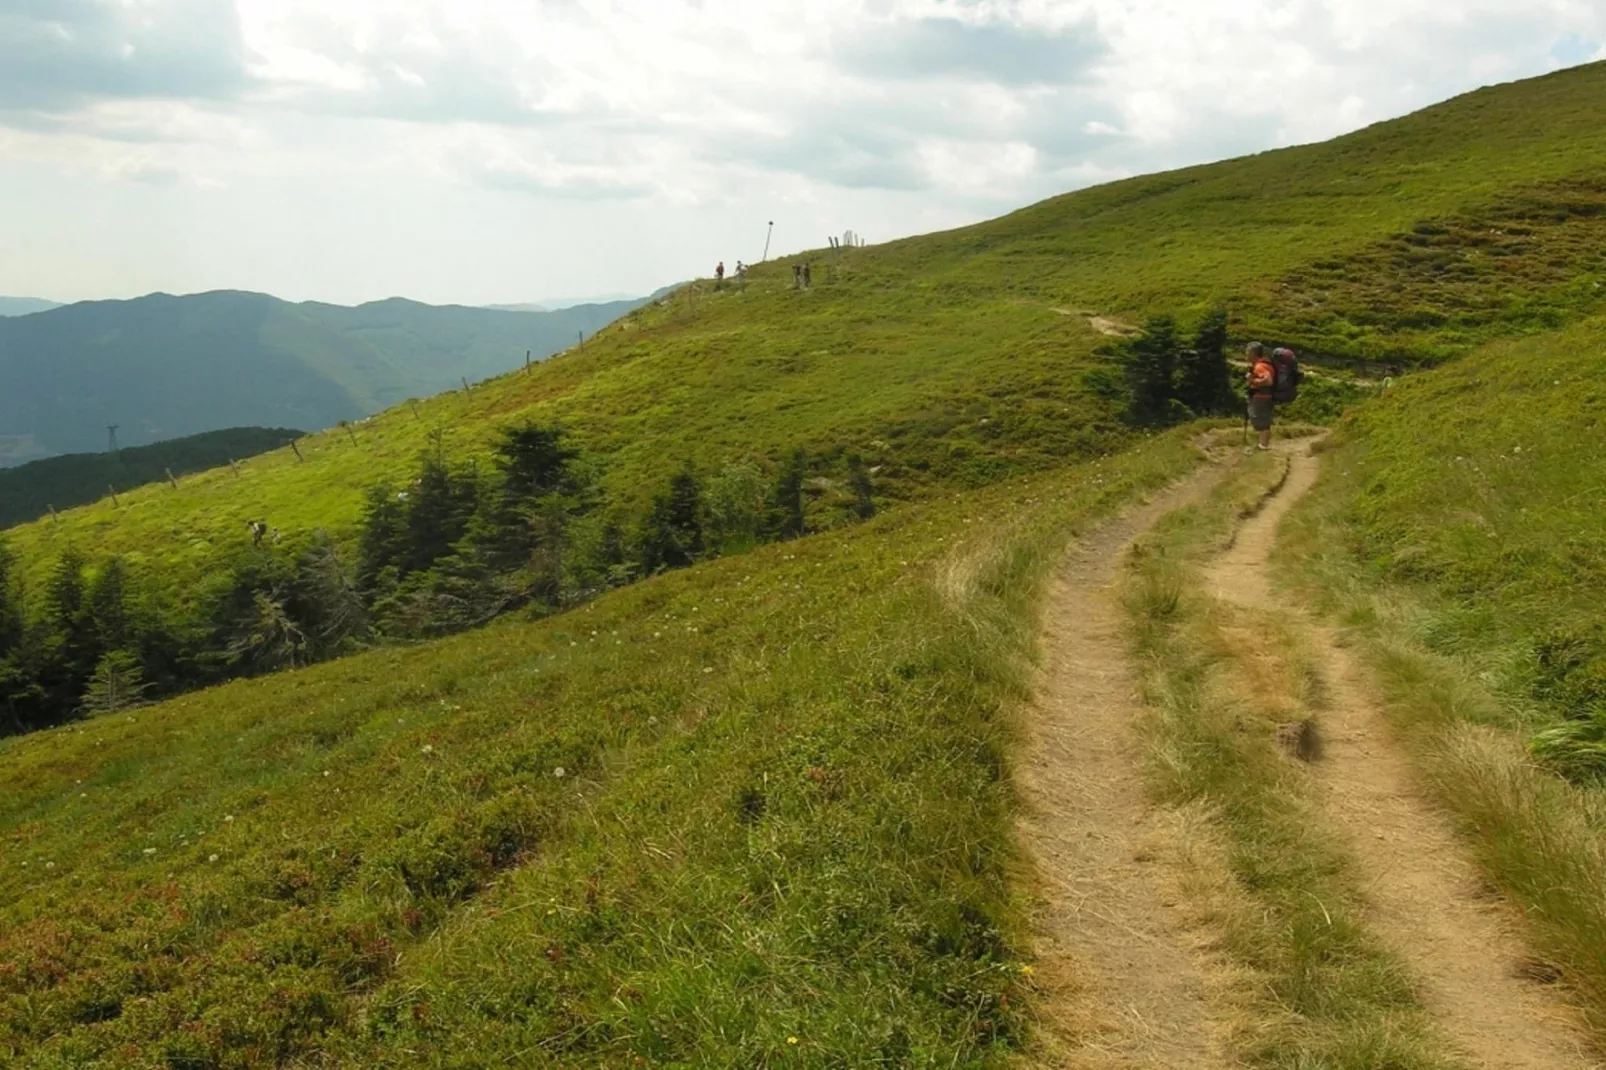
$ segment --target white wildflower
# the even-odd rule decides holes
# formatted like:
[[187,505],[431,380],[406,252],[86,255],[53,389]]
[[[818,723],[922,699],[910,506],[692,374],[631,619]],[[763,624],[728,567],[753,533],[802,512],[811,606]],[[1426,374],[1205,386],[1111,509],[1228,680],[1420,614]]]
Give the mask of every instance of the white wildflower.
[[208,856],[208,863],[216,863],[219,859],[219,854],[214,853]]
[[153,847],[148,847],[143,850],[143,854],[147,856],[153,855],[157,853],[157,849]]
[[225,815],[223,819],[224,823],[231,823],[235,821],[234,815],[230,814],[229,815]]
[[566,769],[560,766],[555,768],[553,774],[555,778],[562,779],[566,774]]
[[435,748],[430,744],[425,744],[421,749],[423,754],[429,755],[433,753]]

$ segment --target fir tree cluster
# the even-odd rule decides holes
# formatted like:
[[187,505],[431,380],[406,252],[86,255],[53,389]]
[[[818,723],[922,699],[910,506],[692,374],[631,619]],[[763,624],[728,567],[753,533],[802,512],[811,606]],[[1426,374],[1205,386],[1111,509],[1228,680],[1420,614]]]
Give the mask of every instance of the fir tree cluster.
[[[705,476],[688,463],[672,475],[633,522],[608,504],[594,466],[558,428],[527,425],[504,431],[484,469],[476,462],[453,464],[437,436],[408,483],[370,488],[355,548],[344,548],[321,531],[294,552],[270,543],[244,548],[193,619],[175,620],[155,608],[149,592],[135,591],[124,560],[112,557],[93,566],[72,547],[55,562],[37,607],[30,613],[15,563],[0,545],[0,732],[30,730],[86,715],[127,709],[154,698],[240,676],[295,668],[385,642],[423,639],[474,628],[515,609],[537,614],[555,613],[646,576],[808,533],[820,461],[798,450],[775,462],[743,459]],[[876,509],[871,470],[850,454],[839,513],[847,520],[869,519]]]

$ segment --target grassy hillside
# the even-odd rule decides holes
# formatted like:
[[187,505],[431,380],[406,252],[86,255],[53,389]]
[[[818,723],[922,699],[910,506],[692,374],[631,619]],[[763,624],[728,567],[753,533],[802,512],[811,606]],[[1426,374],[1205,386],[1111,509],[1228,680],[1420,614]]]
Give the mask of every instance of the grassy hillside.
[[278,428],[232,428],[140,447],[119,450],[118,454],[100,453],[63,455],[0,471],[0,529],[45,516],[52,506],[61,511],[105,497],[109,486],[125,492],[146,484],[164,482],[170,473],[176,477],[202,471],[279,447],[302,432]]
[[[787,264],[759,265],[745,290],[693,287],[624,318],[587,344],[535,369],[386,413],[361,427],[355,443],[338,431],[311,437],[301,447],[304,463],[286,450],[253,461],[239,482],[226,470],[191,479],[179,494],[154,490],[87,508],[54,530],[36,525],[18,532],[15,546],[34,567],[69,541],[142,556],[179,582],[202,573],[240,540],[245,517],[261,514],[296,539],[318,528],[350,532],[366,485],[403,476],[437,430],[455,458],[481,453],[500,427],[527,418],[564,423],[603,467],[603,479],[617,501],[639,501],[686,459],[710,468],[742,455],[774,458],[799,445],[827,458],[852,449],[883,468],[882,482],[892,495],[978,483],[1118,446],[1127,436],[1082,379],[1105,341],[1082,312],[1135,320],[1155,312],[1195,313],[1222,299],[1235,310],[1235,332],[1402,361],[1465,352],[1480,338],[1586,315],[1601,298],[1593,277],[1597,245],[1571,239],[1600,222],[1589,205],[1553,211],[1551,224],[1567,236],[1541,270],[1530,251],[1510,256],[1476,253],[1474,273],[1523,314],[1493,312],[1400,328],[1420,304],[1442,299],[1440,260],[1389,251],[1426,229],[1590,182],[1606,163],[1606,130],[1595,119],[1594,104],[1606,90],[1606,65],[1598,64],[1473,95],[1327,143],[1118,183],[1061,197],[976,227],[848,252],[839,260],[817,252],[814,290],[794,293]],[[1329,291],[1292,283],[1318,275],[1335,281]],[[1557,287],[1557,271],[1583,281]]]
[[392,649],[206,692],[125,714],[0,742],[0,1063],[16,1067],[96,1066],[268,1067],[313,1058],[329,1066],[997,1066],[1024,1041],[1026,982],[1019,903],[1009,890],[1008,710],[1025,685],[1036,590],[1078,526],[1127,497],[1185,472],[1198,456],[1176,435],[1116,460],[911,507],[871,523],[649,580],[542,624],[507,623],[420,649]]
[[0,372],[13,386],[0,397],[0,440],[13,462],[41,454],[90,451],[104,446],[108,424],[118,424],[121,444],[138,445],[229,426],[288,426],[319,429],[359,418],[412,397],[432,394],[522,365],[527,351],[538,359],[572,344],[638,304],[629,301],[539,313],[513,313],[453,306],[435,307],[397,299],[350,308],[315,303],[291,304],[259,293],[217,292],[179,297],[157,294],[127,301],[82,302],[35,315],[0,320]]
[[1595,447],[1606,427],[1606,384],[1600,376],[1606,318],[1529,340],[1496,344],[1449,368],[1400,386],[1344,427],[1332,497],[1343,501],[1353,551],[1378,577],[1419,590],[1433,607],[1422,633],[1438,650],[1475,656],[1498,667],[1527,723],[1606,718],[1606,633],[1599,612],[1606,589],[1606,457]]
[[[508,618],[470,636],[370,652],[0,742],[0,1060],[24,1066],[541,1065],[1007,1065],[1026,1041],[1031,992],[1010,831],[1011,708],[1027,684],[1035,598],[1067,540],[1092,517],[1187,470],[1197,459],[1176,435],[1147,439],[1122,422],[1108,388],[1109,323],[1230,304],[1235,332],[1404,363],[1479,353],[1386,399],[1352,428],[1335,470],[1359,480],[1413,463],[1399,398],[1422,398],[1502,358],[1597,337],[1595,287],[1557,283],[1560,274],[1593,279],[1591,175],[1606,162],[1606,132],[1595,119],[1606,65],[1473,95],[1338,141],[1082,191],[977,227],[814,259],[814,289],[793,292],[785,263],[754,268],[745,289],[697,285],[650,304],[553,360],[264,455],[10,532],[36,613],[65,549],[124,556],[128,582],[168,608],[189,608],[247,555],[244,520],[260,518],[286,534],[284,557],[326,531],[349,549],[369,486],[409,478],[426,448],[483,465],[501,431],[529,420],[568,428],[610,512],[633,521],[688,462],[705,474],[745,458],[765,469],[805,449],[816,506],[841,494],[850,453],[870,465],[882,516],[848,527],[816,508],[817,534],[648,579],[541,622]],[[1342,511],[1292,559],[1323,570],[1336,543],[1380,559],[1411,504],[1389,505],[1389,473],[1359,512]],[[1486,578],[1537,559],[1493,556],[1473,570]],[[1434,597],[1477,601],[1438,570]],[[1474,243],[1487,218],[1512,242]],[[1356,941],[1358,969],[1384,962]]]

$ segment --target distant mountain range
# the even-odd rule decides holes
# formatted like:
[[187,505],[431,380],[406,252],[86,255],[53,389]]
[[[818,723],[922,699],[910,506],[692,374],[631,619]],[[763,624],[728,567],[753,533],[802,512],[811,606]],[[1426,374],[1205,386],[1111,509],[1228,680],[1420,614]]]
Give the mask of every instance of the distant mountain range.
[[26,315],[59,307],[58,303],[36,298],[22,297],[0,296],[0,317],[8,317]]
[[82,302],[0,320],[0,467],[58,454],[104,449],[109,425],[118,425],[118,442],[131,447],[228,427],[279,426],[316,430],[368,415],[412,397],[423,397],[518,367],[528,352],[539,360],[571,345],[651,298],[577,306],[557,311],[528,312],[427,305],[396,298],[353,308],[312,302],[293,304],[256,292],[221,291],[187,296],[155,294],[131,300]]
[[[487,305],[482,307],[494,310],[530,312],[539,312],[563,310],[586,304],[604,304],[635,299],[634,295],[615,293],[577,298],[551,298],[537,302]],[[679,283],[655,290],[647,300],[654,300],[678,288]]]

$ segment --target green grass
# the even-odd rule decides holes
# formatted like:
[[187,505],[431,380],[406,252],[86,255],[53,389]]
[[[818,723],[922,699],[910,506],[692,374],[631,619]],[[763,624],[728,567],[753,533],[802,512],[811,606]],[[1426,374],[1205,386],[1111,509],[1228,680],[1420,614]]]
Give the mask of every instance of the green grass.
[[[1116,184],[1055,199],[981,226],[816,259],[814,290],[792,293],[783,264],[756,267],[745,290],[692,287],[538,367],[420,403],[249,461],[15,531],[32,590],[64,546],[128,556],[136,582],[187,609],[247,543],[244,521],[260,517],[300,544],[320,528],[350,540],[365,486],[405,476],[437,433],[452,459],[483,456],[501,428],[527,418],[564,423],[586,450],[615,508],[628,516],[677,468],[809,450],[827,480],[850,451],[877,467],[882,518],[654,579],[541,623],[507,620],[474,634],[233,684],[134,712],[0,742],[0,1061],[23,1066],[542,1065],[1003,1065],[1023,1048],[1029,1013],[1007,773],[1042,579],[1080,523],[1193,463],[1176,435],[1081,469],[1066,464],[1142,443],[1084,383],[1102,342],[1080,310],[1132,319],[1232,302],[1238,331],[1357,354],[1436,358],[1591,313],[1593,293],[1563,293],[1523,244],[1494,277],[1522,299],[1491,319],[1413,323],[1408,310],[1437,289],[1438,260],[1395,248],[1423,220],[1468,220],[1606,164],[1606,129],[1597,120],[1606,64],[1470,96],[1333,142]],[[1231,737],[1211,683],[1225,664],[1183,579],[1147,599],[1165,620],[1145,641],[1175,654],[1177,669],[1149,680],[1172,719],[1158,726],[1179,756],[1172,798],[1215,801],[1231,873],[1262,878],[1261,895],[1221,902],[1239,961],[1265,983],[1252,1005],[1272,1023],[1250,1052],[1261,1062],[1426,1066],[1416,1012],[1386,957],[1357,926],[1342,858],[1289,825],[1306,803],[1258,736]],[[1477,358],[1385,398],[1347,432],[1359,459],[1371,434],[1402,460],[1308,559],[1340,547],[1443,588],[1437,636],[1519,650],[1481,604],[1522,590],[1529,558],[1452,551],[1452,509],[1520,498],[1520,479],[1465,484],[1413,538],[1421,551],[1389,559],[1419,500],[1433,517],[1431,475],[1390,507],[1412,434],[1447,436],[1471,396],[1492,420],[1508,415],[1475,381]],[[1275,283],[1315,272],[1342,298],[1343,320],[1307,319]],[[1558,443],[1542,504],[1570,524],[1562,482],[1587,495],[1592,461],[1564,464]],[[1567,620],[1585,604],[1538,584],[1525,612]],[[1593,219],[1561,221],[1565,257],[1584,271]],[[1592,320],[1554,338],[1583,347],[1601,331]],[[1394,266],[1389,287],[1361,285],[1383,257]],[[1550,407],[1522,406],[1524,437]],[[1405,398],[1432,416],[1403,421]],[[1573,445],[1598,430],[1571,422]]]
[[1263,455],[1244,462],[1204,502],[1169,515],[1137,547],[1125,585],[1149,711],[1142,729],[1157,798],[1180,813],[1186,841],[1185,909],[1193,914],[1216,947],[1242,1020],[1231,1039],[1248,1066],[1427,1069],[1450,1066],[1402,965],[1365,926],[1366,897],[1306,775],[1275,743],[1277,725],[1311,717],[1324,702],[1318,676],[1294,633],[1275,618],[1225,606],[1205,592],[1196,571],[1201,560],[1222,548],[1236,519],[1257,509],[1265,491],[1281,483],[1286,459]]
[[[1375,287],[1377,253],[1424,221],[1477,218],[1491,206],[1529,199],[1606,166],[1606,130],[1597,121],[1606,65],[1598,64],[1479,93],[1335,141],[1122,182],[1048,200],[989,223],[832,256],[815,251],[815,289],[795,294],[783,262],[755,267],[746,290],[697,287],[637,313],[535,369],[383,414],[357,429],[355,443],[339,430],[304,439],[301,463],[286,449],[250,463],[239,478],[224,471],[78,511],[57,528],[21,528],[14,541],[36,580],[65,542],[126,554],[183,602],[245,541],[245,519],[261,516],[299,543],[321,528],[348,539],[366,485],[405,476],[436,430],[457,459],[484,454],[498,427],[526,418],[563,422],[598,462],[617,508],[629,514],[687,459],[709,469],[741,457],[778,458],[801,446],[818,456],[822,477],[850,450],[881,467],[882,492],[901,499],[974,485],[1125,446],[1131,438],[1082,382],[1103,340],[1078,313],[1086,309],[1135,321],[1158,311],[1194,315],[1220,300],[1234,308],[1236,331],[1362,356],[1462,353],[1477,337],[1532,329],[1535,320],[1515,306],[1471,327],[1455,322],[1420,326],[1406,339],[1396,329],[1442,280],[1434,262],[1401,266]],[[1537,265],[1526,252],[1506,267],[1483,267],[1479,283],[1548,309],[1541,322],[1580,316],[1595,307],[1595,290],[1557,297],[1556,271],[1582,272],[1594,249],[1568,241],[1563,266]],[[1286,282],[1337,269],[1343,278],[1325,308],[1365,327],[1360,337],[1309,318]],[[1561,230],[1597,224],[1582,216]]]
[[424,647],[380,651],[0,743],[0,1062],[17,1066],[273,1066],[314,1057],[345,1066],[624,1065],[997,1065],[1024,1041],[1023,924],[1011,885],[1010,711],[1026,689],[1037,591],[1068,539],[1089,518],[1188,469],[1197,453],[1174,435],[1118,460],[906,508],[865,525],[646,581],[559,619],[511,622]]
[[[1392,717],[1445,808],[1454,815],[1489,875],[1525,916],[1533,947],[1575,988],[1597,1043],[1606,1036],[1606,808],[1591,740],[1600,738],[1606,652],[1599,621],[1606,567],[1606,525],[1600,505],[1606,462],[1589,444],[1598,440],[1606,403],[1595,356],[1606,337],[1606,321],[1596,320],[1523,342],[1498,343],[1461,362],[1398,387],[1381,403],[1347,421],[1331,444],[1317,491],[1291,515],[1283,579],[1316,599],[1350,628],[1379,678]],[[1534,739],[1555,739],[1560,728],[1561,743],[1527,752]]]

